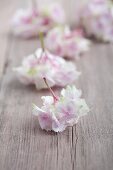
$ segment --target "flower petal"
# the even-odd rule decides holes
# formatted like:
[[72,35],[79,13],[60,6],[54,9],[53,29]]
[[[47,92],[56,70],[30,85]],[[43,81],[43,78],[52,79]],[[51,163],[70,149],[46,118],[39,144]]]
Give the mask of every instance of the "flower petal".
[[35,116],[39,116],[39,113],[45,113],[45,111],[41,109],[34,104],[32,104],[33,108],[33,113]]

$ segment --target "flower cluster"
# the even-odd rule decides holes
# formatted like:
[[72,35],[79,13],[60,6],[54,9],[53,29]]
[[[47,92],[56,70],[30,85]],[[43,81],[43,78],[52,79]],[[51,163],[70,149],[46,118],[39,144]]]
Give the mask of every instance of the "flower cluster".
[[13,18],[12,23],[12,28],[15,35],[20,36],[25,38],[29,38],[37,36],[40,31],[44,33],[47,33],[49,29],[50,29],[55,25],[60,24],[64,24],[65,20],[65,16],[64,12],[62,8],[59,4],[55,3],[55,4],[50,5],[43,8],[34,7],[26,9],[22,9],[18,10]]
[[99,40],[106,42],[113,42],[113,5],[112,1],[104,0],[91,0],[83,9],[81,19],[81,23],[85,30],[88,36],[92,36],[98,39]]
[[67,86],[65,90],[64,88],[61,92],[60,96],[58,97],[53,94],[53,96],[43,96],[42,98],[43,102],[43,106],[40,108],[35,105],[33,105],[33,114],[37,116],[38,116],[38,120],[40,125],[42,129],[48,130],[52,130],[56,132],[61,132],[65,130],[67,126],[72,126],[78,122],[79,118],[85,115],[89,112],[89,109],[84,99],[81,98],[81,91],[75,88],[77,87],[74,86]]
[[22,66],[18,67],[14,69],[16,71],[19,78],[22,83],[27,84],[35,84],[37,89],[40,89],[47,88],[42,78],[45,77],[49,81],[49,85],[52,87],[53,86],[60,86],[62,87],[72,83],[79,77],[80,73],[80,72],[77,71],[75,66],[72,62],[68,62],[66,61],[62,58],[58,56],[54,55],[50,53],[47,50],[43,51],[40,47],[35,53],[25,58],[22,63]]
[[68,26],[63,27],[59,26],[60,27],[56,27],[49,31],[46,37],[46,42],[45,40],[46,46],[51,52],[52,52],[60,56],[61,56],[71,59],[69,58],[74,58],[80,56],[80,54],[81,54],[89,49],[89,40],[85,39],[82,34],[82,30],[77,29],[73,31],[72,32]]

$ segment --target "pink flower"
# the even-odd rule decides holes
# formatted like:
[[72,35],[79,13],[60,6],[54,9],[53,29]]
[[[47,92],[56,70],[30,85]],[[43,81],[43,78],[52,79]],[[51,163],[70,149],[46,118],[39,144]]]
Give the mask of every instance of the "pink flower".
[[49,31],[46,37],[46,42],[45,40],[46,46],[51,52],[52,52],[58,55],[68,58],[75,58],[79,56],[83,53],[89,49],[89,41],[83,37],[83,36],[80,30],[71,31],[69,27],[67,26],[63,27],[57,27]]
[[111,2],[106,0],[92,0],[92,1],[88,3],[84,8],[83,6],[83,11],[81,17],[81,23],[85,30],[88,36],[93,36],[98,39],[107,42],[113,42],[113,4],[111,0]]
[[85,115],[89,112],[89,109],[84,99],[81,98],[81,91],[75,88],[77,87],[73,86],[67,86],[66,89],[63,89],[59,97],[56,97],[52,90],[52,96],[43,96],[42,98],[43,102],[43,106],[40,108],[33,104],[33,114],[37,116],[38,118],[39,123],[42,129],[48,130],[52,130],[56,132],[61,132],[65,130],[67,126],[72,126],[78,122],[79,118]]
[[13,18],[12,23],[12,28],[15,35],[20,36],[25,38],[29,38],[37,36],[39,32],[47,33],[55,24],[64,24],[65,20],[65,16],[64,11],[60,5],[61,4],[53,4],[48,6],[47,6],[43,8],[39,7],[41,8],[36,7],[32,7],[28,9],[20,9],[18,10]]
[[46,50],[44,51],[40,48],[33,54],[32,54],[24,59],[21,66],[14,69],[16,72],[21,82],[25,84],[35,84],[36,88],[38,89],[47,88],[44,83],[42,78],[45,77],[46,77],[49,82],[50,87],[55,86],[60,86],[62,87],[68,85],[66,84],[71,84],[78,78],[80,74],[76,69],[75,65],[73,63],[65,61],[64,59],[58,56],[54,55],[50,53]]

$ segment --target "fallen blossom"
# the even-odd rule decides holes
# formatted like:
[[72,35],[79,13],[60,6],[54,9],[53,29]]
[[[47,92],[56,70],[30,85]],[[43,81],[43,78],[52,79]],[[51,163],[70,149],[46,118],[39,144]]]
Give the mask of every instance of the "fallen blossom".
[[89,48],[89,40],[85,39],[82,34],[82,31],[78,29],[71,31],[69,27],[67,26],[63,27],[59,26],[60,27],[56,27],[49,31],[46,37],[45,43],[47,48],[48,49],[52,52],[56,54],[57,55],[65,57],[69,59],[71,58],[75,58],[79,57],[82,53],[86,52]]
[[[65,130],[66,128],[66,127],[75,125],[78,122],[79,118],[85,115],[89,112],[89,109],[84,99],[81,98],[81,90],[76,89],[76,87],[74,86],[67,86],[65,90],[64,88],[61,92],[60,96],[56,96],[52,90],[51,94],[52,92],[52,96],[43,96],[42,98],[43,102],[43,106],[40,108],[33,104],[33,114],[38,117],[38,120],[40,125],[42,129],[55,131],[56,132],[61,132]],[[50,90],[51,92],[51,87]]]
[[81,24],[84,28],[88,36],[97,38],[99,40],[106,42],[113,42],[113,3],[112,1],[104,0],[92,0],[84,7],[83,7],[81,19]]
[[49,5],[42,8],[37,6],[38,7],[33,7],[26,9],[19,9],[15,14],[12,20],[12,28],[15,35],[20,36],[25,38],[29,38],[37,36],[39,32],[47,33],[54,25],[60,24],[64,24],[65,20],[65,14],[63,8],[58,3],[54,3],[54,4]]
[[68,85],[66,84],[71,84],[79,77],[80,73],[80,72],[77,71],[75,66],[72,62],[68,62],[66,61],[62,58],[58,56],[52,54],[46,50],[44,51],[40,48],[33,54],[32,54],[24,59],[21,66],[13,69],[16,71],[18,77],[22,83],[27,84],[35,84],[36,88],[39,89],[47,88],[42,78],[45,77],[46,77],[49,82],[50,87],[55,86],[60,86],[62,87]]

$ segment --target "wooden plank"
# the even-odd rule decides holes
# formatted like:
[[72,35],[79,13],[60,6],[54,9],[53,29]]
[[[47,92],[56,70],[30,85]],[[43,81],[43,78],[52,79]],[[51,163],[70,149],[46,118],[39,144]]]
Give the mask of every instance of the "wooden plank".
[[[83,169],[90,170],[112,170],[113,168],[113,106],[112,108],[113,102],[113,69],[112,62],[113,64],[112,50],[112,46],[105,44],[106,45],[98,44],[94,44],[90,52],[86,57],[82,58],[79,62],[79,67],[83,74],[82,74],[79,85],[83,90],[86,100],[91,108],[91,112],[88,116],[83,118],[77,126],[76,130],[74,126],[74,132],[73,136],[74,136],[75,150],[76,151],[75,156],[76,161],[74,163],[74,169],[81,170],[85,170]],[[76,136],[77,140],[75,138]]]

